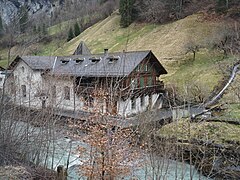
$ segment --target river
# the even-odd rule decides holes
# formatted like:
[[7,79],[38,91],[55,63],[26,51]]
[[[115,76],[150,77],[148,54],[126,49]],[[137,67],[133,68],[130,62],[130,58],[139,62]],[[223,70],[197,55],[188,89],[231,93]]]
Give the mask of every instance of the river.
[[[77,154],[77,146],[83,146],[88,149],[88,145],[79,140],[74,139],[66,135],[66,131],[64,130],[55,129],[54,136],[54,137],[46,150],[46,146],[44,151],[49,153],[42,153],[41,155],[42,161],[41,159],[40,165],[46,165],[47,168],[56,170],[58,165],[62,165],[66,168],[68,163],[68,179],[73,180],[86,179],[80,172],[80,168],[83,159]],[[158,161],[154,161],[154,165],[152,165],[148,154],[144,154],[135,162],[141,162],[141,166],[134,164],[131,165],[131,172],[129,176],[118,178],[128,180],[132,179],[145,180],[155,180],[157,176],[159,180],[160,179],[165,179],[169,180],[184,179],[186,180],[191,179],[195,180],[202,179],[210,179],[198,173],[198,171],[192,166],[191,168],[189,164],[183,162],[179,162],[167,159],[159,159]],[[29,134],[31,134],[31,139],[34,140],[34,136],[38,138],[40,134],[43,134],[43,127],[39,127],[27,126],[27,124],[23,122],[18,122],[19,129],[15,132],[18,134],[25,133],[26,131],[26,127],[28,127]],[[40,148],[37,144],[32,147],[35,148]],[[35,142],[30,140],[30,142],[35,143]],[[153,171],[153,167],[156,169]],[[48,154],[48,156],[45,155]]]
[[[67,137],[63,137],[65,138],[60,138],[56,140],[55,145],[55,151],[54,166],[55,170],[58,165],[62,165],[67,166],[67,160],[69,156],[69,169],[68,171],[69,175],[68,179],[70,180],[87,179],[82,176],[79,170],[82,163],[81,158],[76,154],[76,150],[79,145],[82,146],[87,147],[87,145],[80,141],[76,140],[72,140]],[[183,162],[179,162],[171,160],[162,159],[161,161],[157,162],[160,168],[158,172],[159,178],[162,179],[172,180],[181,179],[186,179],[184,180],[191,179],[195,180],[202,179],[210,179],[199,174],[197,170],[193,167],[191,168],[189,164]],[[144,155],[138,162],[145,162],[143,166],[139,167],[136,164],[131,167],[132,171],[130,176],[124,177],[124,179],[133,179],[133,178],[141,180],[149,179],[154,180],[157,175],[154,175],[150,164],[148,155]],[[47,159],[49,160],[48,167],[51,168],[52,158]],[[190,168],[192,171],[192,178],[190,178]]]

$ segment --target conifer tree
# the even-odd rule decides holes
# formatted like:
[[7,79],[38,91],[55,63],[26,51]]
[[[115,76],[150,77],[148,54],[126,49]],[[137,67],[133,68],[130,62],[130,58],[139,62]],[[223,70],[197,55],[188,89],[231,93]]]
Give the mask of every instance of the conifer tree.
[[79,24],[76,22],[74,25],[74,35],[77,36],[81,33]]
[[120,14],[121,16],[120,25],[123,27],[127,27],[133,22],[134,18],[134,0],[120,0],[119,9]]
[[3,30],[3,25],[1,15],[0,16],[0,37],[3,33],[4,29]]
[[38,31],[37,30],[37,26],[35,25],[33,25],[33,30],[32,30],[35,35]]
[[222,12],[228,9],[229,7],[229,1],[227,0],[217,0],[216,11],[218,12]]
[[19,19],[20,32],[24,33],[24,31],[25,33],[27,28],[28,22],[28,12],[26,7],[24,6],[23,6],[20,8]]
[[37,33],[41,34],[41,27],[39,25],[37,28]]
[[42,33],[43,35],[47,35],[47,28],[45,24],[46,23],[43,23],[42,28]]
[[68,34],[67,42],[68,41],[69,41],[74,38],[74,34],[72,28],[70,27]]

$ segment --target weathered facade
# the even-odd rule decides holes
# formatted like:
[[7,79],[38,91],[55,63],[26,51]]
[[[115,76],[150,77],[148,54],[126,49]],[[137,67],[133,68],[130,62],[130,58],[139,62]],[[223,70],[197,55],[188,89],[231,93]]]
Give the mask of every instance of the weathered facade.
[[33,56],[17,57],[11,64],[9,68],[12,72],[8,79],[8,87],[12,97],[16,103],[33,108],[40,108],[51,107],[64,110],[85,111],[91,112],[95,111],[123,116],[127,116],[139,113],[151,108],[160,108],[164,91],[164,87],[163,82],[159,81],[159,76],[167,72],[151,51],[123,52],[109,54],[107,50],[102,54],[75,55],[66,57],[47,57]]

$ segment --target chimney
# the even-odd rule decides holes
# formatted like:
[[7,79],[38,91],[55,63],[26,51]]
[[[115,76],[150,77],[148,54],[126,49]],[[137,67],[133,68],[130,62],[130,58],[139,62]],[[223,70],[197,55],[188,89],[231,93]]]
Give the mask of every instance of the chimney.
[[108,49],[104,49],[104,56],[108,56]]

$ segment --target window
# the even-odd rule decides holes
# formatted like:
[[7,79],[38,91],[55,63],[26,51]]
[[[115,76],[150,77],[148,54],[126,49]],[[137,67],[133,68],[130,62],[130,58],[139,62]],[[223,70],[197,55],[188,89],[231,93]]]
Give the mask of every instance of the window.
[[14,77],[14,81],[17,82],[18,82],[18,76],[15,75]]
[[25,69],[22,65],[21,70],[22,68],[22,73],[24,73]]
[[84,100],[84,105],[89,107],[93,107],[94,105],[94,98],[89,95],[85,95],[83,96]]
[[14,82],[11,82],[10,85],[10,92],[12,95],[15,94],[15,90],[16,91]]
[[4,79],[0,77],[0,82]]
[[136,98],[132,98],[134,99],[131,99],[131,109],[136,109]]
[[140,85],[141,89],[143,87],[145,87],[144,81],[145,81],[144,77],[140,77]]
[[55,85],[51,87],[51,90],[52,98],[56,98],[56,86]]
[[89,107],[93,107],[94,105],[94,101],[93,97],[89,97]]
[[141,107],[142,106],[146,105],[145,104],[145,96],[143,94],[140,98]]
[[64,88],[64,99],[66,100],[70,100],[70,87],[66,86]]
[[134,78],[135,79],[131,79],[131,88],[136,88],[138,84],[138,79]]
[[145,71],[148,71],[148,64],[146,64],[145,67]]
[[152,77],[150,75],[148,78],[148,86],[152,86],[153,85],[152,81]]
[[140,66],[137,66],[136,71],[139,72],[140,70]]
[[21,87],[22,91],[22,97],[26,97],[26,85],[22,85]]

